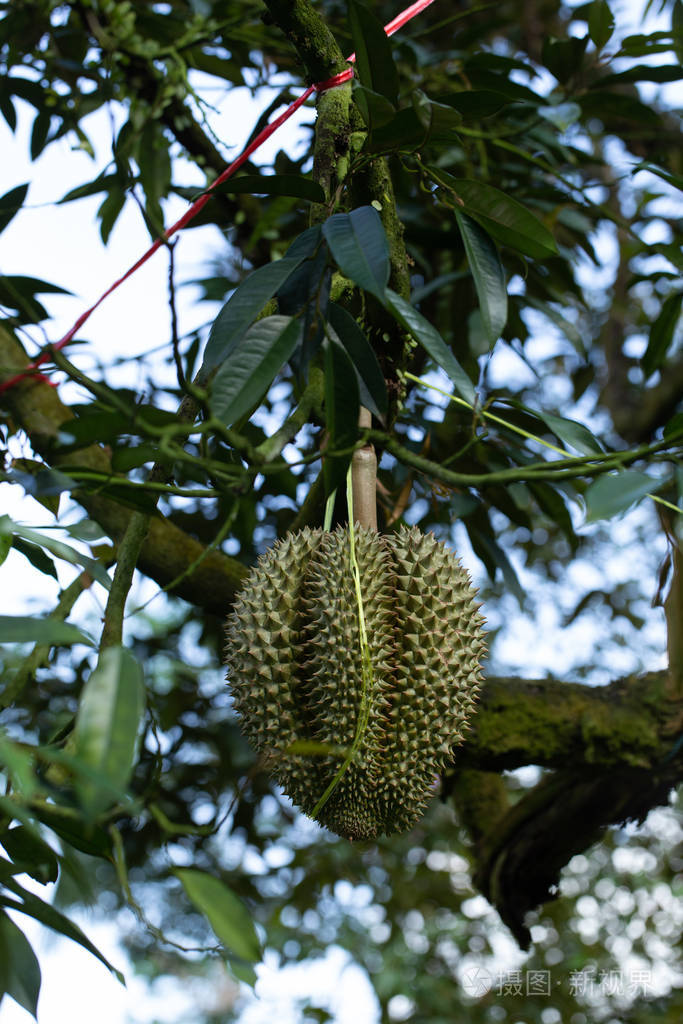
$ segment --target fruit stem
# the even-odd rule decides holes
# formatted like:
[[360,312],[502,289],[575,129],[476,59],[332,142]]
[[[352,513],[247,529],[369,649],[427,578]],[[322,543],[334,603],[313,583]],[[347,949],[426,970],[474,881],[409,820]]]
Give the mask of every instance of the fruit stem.
[[[351,467],[351,486],[353,502],[353,514],[354,522],[366,529],[377,530],[376,478],[377,472],[377,460],[374,448],[370,443],[353,452]],[[371,412],[361,405],[359,416],[359,428],[366,429],[371,427]]]

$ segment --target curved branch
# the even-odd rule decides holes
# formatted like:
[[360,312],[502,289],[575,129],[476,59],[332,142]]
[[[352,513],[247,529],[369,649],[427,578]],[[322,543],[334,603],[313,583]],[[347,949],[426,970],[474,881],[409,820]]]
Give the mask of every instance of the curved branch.
[[[185,573],[183,580],[168,592],[212,613],[225,616],[247,572],[240,562],[217,551],[207,552],[203,545],[182,531],[163,515],[157,514],[151,518],[148,534],[141,550],[138,568],[164,588]],[[74,417],[70,409],[62,403],[56,391],[44,381],[27,379],[20,382],[2,395],[2,405],[8,409],[16,423],[29,437],[34,450],[55,467],[68,460],[72,465],[77,458],[81,466],[115,478],[109,455],[104,447],[96,444],[61,456],[54,449],[59,428]],[[132,510],[103,495],[79,489],[72,492],[75,499],[115,542],[122,538],[133,514]],[[0,382],[26,367],[29,361],[22,345],[0,324]]]
[[[524,920],[526,913],[552,897],[563,865],[598,840],[606,827],[633,819],[642,820],[651,808],[665,804],[672,788],[683,776],[683,699],[672,696],[665,671],[641,677],[629,677],[600,688],[549,680],[489,679],[484,688],[482,702],[470,739],[456,756],[456,769],[444,778],[444,795],[452,798],[474,842],[475,884],[496,908],[523,949],[530,944],[530,934]],[[531,764],[553,768],[513,806],[508,806],[504,783],[497,772]]]

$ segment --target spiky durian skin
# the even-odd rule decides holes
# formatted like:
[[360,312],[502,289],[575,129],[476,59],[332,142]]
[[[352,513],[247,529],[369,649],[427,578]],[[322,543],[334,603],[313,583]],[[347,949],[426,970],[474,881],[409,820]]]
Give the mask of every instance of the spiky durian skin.
[[[226,659],[229,679],[245,733],[293,801],[310,815],[343,763],[345,752],[356,742],[355,754],[316,817],[321,824],[350,839],[366,839],[410,828],[423,813],[434,790],[435,779],[459,743],[473,713],[481,680],[481,660],[485,652],[482,620],[468,574],[454,554],[431,535],[403,527],[391,536],[356,528],[355,539],[371,667],[366,696],[367,726],[357,735],[364,686],[357,601],[351,567],[348,530],[341,527],[331,533],[307,530],[288,536],[264,554],[251,573],[226,625]],[[314,753],[292,751],[292,746],[302,741],[320,745]]]

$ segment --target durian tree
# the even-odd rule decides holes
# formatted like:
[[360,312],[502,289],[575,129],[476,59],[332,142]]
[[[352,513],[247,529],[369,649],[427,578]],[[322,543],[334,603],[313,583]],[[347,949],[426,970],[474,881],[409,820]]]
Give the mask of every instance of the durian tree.
[[[165,970],[191,946],[227,956],[236,978],[252,982],[264,941],[293,961],[340,940],[372,976],[384,1020],[398,994],[413,1000],[402,1019],[445,1020],[463,998],[456,973],[472,952],[490,952],[500,920],[537,966],[548,965],[558,944],[575,965],[588,956],[557,884],[593,848],[584,876],[609,921],[608,853],[627,834],[614,828],[667,806],[680,776],[683,667],[681,250],[682,135],[672,90],[683,78],[681,1],[643,8],[657,27],[629,32],[631,10],[616,3],[431,3],[390,39],[382,27],[400,12],[389,2],[273,0],[143,2],[27,0],[0,4],[0,111],[11,133],[27,105],[32,110],[31,157],[64,139],[88,152],[88,117],[115,112],[111,153],[60,201],[96,200],[96,224],[105,245],[124,205],[134,203],[170,266],[169,316],[135,356],[137,387],[121,386],[114,364],[90,369],[98,340],[86,324],[62,347],[39,297],[77,286],[13,273],[8,248],[0,281],[0,407],[5,483],[17,485],[54,517],[51,527],[5,516],[0,521],[0,573],[19,566],[61,586],[53,608],[2,617],[0,860],[0,989],[34,1014],[40,985],[39,964],[16,922],[30,916],[100,954],[68,914],[25,886],[22,875],[57,886],[64,904],[79,902],[76,879],[134,909],[140,925],[126,937],[132,956]],[[299,155],[282,148],[269,165],[257,155],[209,193],[229,158],[212,128],[211,86],[277,90],[253,134],[306,86],[346,78],[314,93]],[[205,328],[183,334],[173,242],[165,233],[167,199],[209,198],[186,228],[215,224],[225,241],[199,285],[209,308]],[[369,887],[387,925],[380,938],[331,899],[339,882]],[[468,1005],[472,1022],[536,1017],[547,1004],[503,992]],[[587,640],[535,677],[536,654],[550,622],[562,622],[568,635],[588,620]],[[0,228],[17,231],[30,208],[30,186],[17,182],[0,199]],[[632,843],[648,852],[653,884],[678,870],[665,839],[653,833]],[[553,995],[562,1012],[614,1013],[619,999],[591,1005],[574,992]],[[146,579],[167,596],[156,619],[138,608]],[[476,891],[493,907],[481,928],[460,909]],[[589,948],[594,965],[612,965],[606,932]],[[652,913],[638,940],[647,959],[659,927]],[[631,574],[617,581],[608,566],[619,543]],[[456,550],[479,585],[482,612]],[[483,667],[482,613],[487,621],[489,660]],[[221,671],[227,622],[228,683]],[[628,1020],[650,1020],[635,1002]],[[189,160],[202,184],[186,184]],[[600,582],[581,586],[586,565]],[[677,1018],[672,996],[658,1010]]]

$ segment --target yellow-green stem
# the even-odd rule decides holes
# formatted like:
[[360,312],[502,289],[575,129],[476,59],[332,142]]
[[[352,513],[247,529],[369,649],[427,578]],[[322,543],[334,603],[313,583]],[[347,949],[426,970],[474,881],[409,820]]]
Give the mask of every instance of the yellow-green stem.
[[350,466],[347,475],[347,489],[350,569],[352,573],[356,598],[359,629],[359,641],[361,660],[362,685],[359,710],[354,739],[340,767],[311,812],[313,818],[318,815],[329,799],[360,748],[367,728],[370,709],[370,696],[372,688],[373,676],[363,602],[360,572],[356,556],[355,535],[353,511],[353,490],[352,471]]

